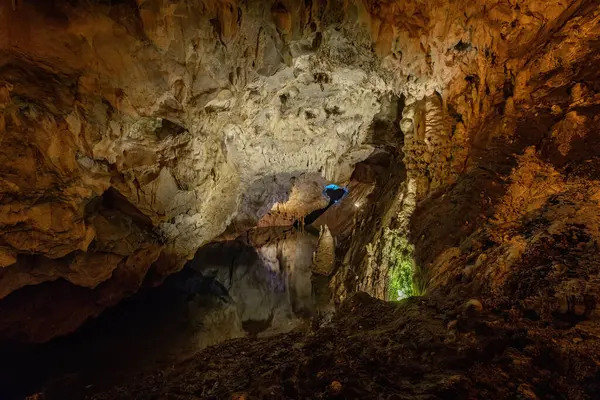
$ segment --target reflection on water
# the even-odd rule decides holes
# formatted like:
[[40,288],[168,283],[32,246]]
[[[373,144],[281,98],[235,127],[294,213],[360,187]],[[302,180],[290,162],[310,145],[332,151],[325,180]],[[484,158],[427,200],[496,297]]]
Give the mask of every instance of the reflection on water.
[[[188,267],[199,273],[203,280],[213,280],[221,284],[228,297],[217,305],[211,304],[212,310],[210,322],[205,321],[208,315],[205,310],[206,297],[200,290],[191,303],[191,314],[195,325],[201,333],[198,337],[199,346],[210,345],[226,336],[233,337],[247,334],[254,337],[261,337],[289,331],[303,324],[313,314],[315,306],[313,301],[311,277],[312,256],[319,238],[305,233],[298,233],[294,230],[275,228],[264,228],[253,232],[249,239],[254,247],[239,241],[232,241],[215,243],[200,249]],[[219,318],[219,309],[228,320],[219,325],[223,328],[215,329],[214,318]]]
[[[205,347],[235,337],[262,337],[292,330],[307,325],[308,319],[324,304],[315,304],[315,298],[325,299],[319,303],[326,303],[328,296],[323,296],[323,289],[327,284],[311,275],[312,256],[317,244],[318,237],[288,228],[261,228],[250,233],[244,241],[231,241],[212,244],[199,250],[194,259],[179,273],[172,276],[160,287],[143,291],[85,324],[77,333],[42,345],[27,347],[4,346],[0,366],[0,393],[6,398],[20,398],[46,387],[46,399],[80,398],[87,392],[125,380],[130,380],[148,370],[165,369]],[[317,289],[313,283],[318,280],[323,283]],[[315,288],[320,294],[315,297]]]

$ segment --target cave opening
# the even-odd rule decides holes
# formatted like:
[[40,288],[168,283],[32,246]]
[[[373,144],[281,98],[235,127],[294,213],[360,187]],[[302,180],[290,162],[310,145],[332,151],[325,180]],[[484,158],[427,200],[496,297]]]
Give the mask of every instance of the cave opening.
[[302,227],[307,227],[311,225],[322,215],[330,208],[336,204],[340,203],[349,193],[349,189],[345,187],[341,187],[335,184],[329,184],[324,186],[323,194],[329,201],[326,207],[321,208],[313,211],[308,214],[301,220],[296,220],[292,225],[297,228]]
[[335,184],[330,184],[325,186],[324,191],[325,196],[329,198],[331,202],[336,203],[340,202],[343,198],[347,196],[349,191],[347,188],[339,186]]

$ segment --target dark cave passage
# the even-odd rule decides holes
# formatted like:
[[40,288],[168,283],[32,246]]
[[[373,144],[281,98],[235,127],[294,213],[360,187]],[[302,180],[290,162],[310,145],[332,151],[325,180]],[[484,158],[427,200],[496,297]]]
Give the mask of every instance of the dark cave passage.
[[325,187],[324,193],[330,200],[330,202],[337,203],[343,199],[348,193],[348,189],[344,187],[340,187],[334,184],[330,184],[326,186]]
[[333,184],[329,184],[324,187],[323,195],[330,200],[326,207],[313,211],[304,217],[302,222],[296,220],[293,225],[295,228],[299,228],[301,225],[308,226],[315,222],[317,219],[331,207],[336,204],[340,202],[348,195],[349,191],[347,188],[343,187]]
[[161,366],[173,360],[172,347],[184,345],[190,336],[186,324],[186,311],[187,293],[182,289],[187,278],[185,270],[168,278],[163,285],[153,289],[140,290],[137,294],[102,313],[99,317],[89,320],[76,332],[70,335],[56,338],[47,343],[30,345],[10,343],[2,345],[2,358],[0,362],[0,391],[2,400],[20,399],[46,387],[47,391],[46,397],[58,399],[82,398],[87,386],[93,381],[96,387],[111,385],[117,375],[129,379],[132,371]]

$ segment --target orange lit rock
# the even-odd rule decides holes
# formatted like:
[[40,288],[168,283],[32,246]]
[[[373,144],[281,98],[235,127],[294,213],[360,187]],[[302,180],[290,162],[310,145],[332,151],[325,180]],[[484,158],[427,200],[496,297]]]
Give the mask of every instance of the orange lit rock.
[[329,386],[329,388],[332,394],[335,395],[339,395],[341,392],[343,387],[341,383],[338,381],[333,381]]
[[[96,288],[125,277],[117,271],[144,248],[162,249],[142,263],[157,261],[157,282],[178,269],[202,246],[222,234],[247,230],[261,220],[267,225],[289,220],[289,215],[311,207],[297,204],[279,213],[272,206],[287,203],[296,178],[313,174],[327,181],[350,180],[354,166],[369,157],[363,149],[379,147],[395,155],[385,174],[379,171],[377,187],[354,215],[364,223],[347,253],[350,267],[339,268],[331,283],[339,299],[358,288],[384,298],[388,265],[383,260],[381,237],[387,227],[408,232],[418,266],[426,272],[425,284],[435,289],[463,279],[488,291],[492,299],[510,285],[510,275],[547,239],[560,246],[558,236],[582,228],[573,241],[598,236],[595,160],[598,156],[596,74],[597,6],[587,2],[521,0],[520,4],[434,1],[276,2],[268,5],[233,1],[167,2],[156,0],[117,3],[55,1],[50,8],[34,2],[0,1],[0,264],[7,279],[0,281],[3,298],[29,287],[54,284],[62,277],[78,288]],[[565,309],[558,299],[561,295],[585,298],[596,289],[552,281],[563,286],[550,308]],[[354,231],[340,221],[339,230],[349,235]],[[589,242],[576,242],[581,252],[588,252]],[[482,253],[488,257],[479,265],[472,261]],[[459,274],[471,265],[468,276]]]

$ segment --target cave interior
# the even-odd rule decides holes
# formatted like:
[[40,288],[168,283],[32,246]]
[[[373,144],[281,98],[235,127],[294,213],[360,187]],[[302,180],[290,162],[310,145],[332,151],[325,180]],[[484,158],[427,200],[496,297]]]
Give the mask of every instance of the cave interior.
[[229,399],[600,399],[600,383],[600,55],[600,1],[596,0],[245,0],[0,0],[0,400]]

